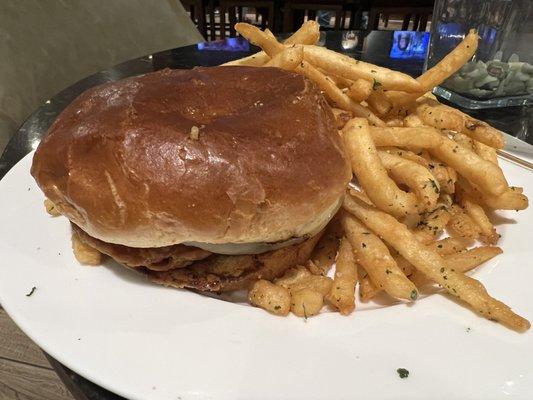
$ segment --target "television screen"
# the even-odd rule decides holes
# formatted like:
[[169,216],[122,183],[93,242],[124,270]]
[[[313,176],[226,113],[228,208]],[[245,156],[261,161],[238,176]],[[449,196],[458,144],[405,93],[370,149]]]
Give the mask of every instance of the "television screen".
[[428,48],[430,35],[428,32],[402,31],[395,31],[394,33],[392,46],[390,52],[390,58],[411,59],[424,59]]
[[249,51],[250,49],[249,42],[243,38],[228,38],[224,40],[220,40],[216,41],[198,43],[197,46],[198,50],[205,51]]

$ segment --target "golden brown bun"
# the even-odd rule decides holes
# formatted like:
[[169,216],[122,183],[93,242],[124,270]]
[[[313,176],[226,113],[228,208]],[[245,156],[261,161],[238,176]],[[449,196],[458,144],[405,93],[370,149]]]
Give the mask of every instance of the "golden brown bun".
[[330,218],[351,176],[349,165],[336,129],[332,111],[315,85],[300,75],[272,68],[234,67],[215,67],[190,70],[166,70],[95,87],[82,94],[61,113],[36,151],[31,171],[42,190],[57,206],[61,212],[90,235],[106,242],[135,247],[160,247],[186,242],[223,243],[272,242],[313,233]]

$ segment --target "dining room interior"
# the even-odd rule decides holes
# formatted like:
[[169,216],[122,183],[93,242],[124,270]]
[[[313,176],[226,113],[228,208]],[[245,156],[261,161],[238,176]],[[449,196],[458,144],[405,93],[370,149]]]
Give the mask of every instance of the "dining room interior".
[[[513,0],[470,1],[464,0],[90,0],[2,0],[0,7],[0,180],[25,156],[35,150],[56,118],[76,98],[92,87],[164,69],[190,69],[197,66],[212,67],[262,51],[234,28],[239,23],[248,24],[283,41],[309,21],[317,21],[320,35],[316,44],[351,58],[394,70],[415,78],[441,61],[468,33],[469,26],[477,27],[481,33],[478,53],[456,73],[431,91],[442,103],[505,132],[506,147],[498,150],[498,157],[531,167],[533,158],[533,120],[531,113],[533,86],[533,53],[531,47],[533,16],[527,1]],[[124,398],[69,368],[68,364],[46,353],[15,324],[0,302],[0,400],[116,400]],[[515,3],[529,19],[521,21],[510,3]],[[473,2],[479,8],[479,15],[473,16]],[[485,11],[493,17],[489,22],[483,21]],[[17,265],[3,265],[4,273]],[[373,91],[382,84],[373,79]],[[350,89],[339,85],[344,94]]]

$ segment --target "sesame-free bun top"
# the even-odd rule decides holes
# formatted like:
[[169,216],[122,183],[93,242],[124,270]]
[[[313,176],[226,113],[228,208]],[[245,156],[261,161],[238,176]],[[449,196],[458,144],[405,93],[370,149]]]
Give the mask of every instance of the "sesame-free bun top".
[[135,247],[157,247],[189,242],[212,243],[241,243],[274,242],[312,234],[329,220],[339,204],[351,174],[331,109],[315,85],[300,75],[273,68],[235,67],[214,67],[189,70],[165,70],[98,86],[83,93],[62,112],[51,127],[35,153],[31,172],[46,196],[56,204],[62,213],[91,236],[106,242]]

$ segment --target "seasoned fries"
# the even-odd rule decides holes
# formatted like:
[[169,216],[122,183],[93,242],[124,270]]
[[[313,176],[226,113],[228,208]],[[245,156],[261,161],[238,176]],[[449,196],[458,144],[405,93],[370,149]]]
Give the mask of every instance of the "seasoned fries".
[[324,304],[324,298],[322,294],[309,288],[305,288],[300,290],[296,291],[291,294],[291,312],[299,317],[307,318],[318,314],[322,308]]
[[72,233],[72,247],[74,255],[77,261],[81,264],[95,266],[100,265],[102,261],[102,254],[97,250],[85,243],[80,239],[76,233]]
[[343,234],[342,229],[338,220],[335,220],[331,222],[313,250],[309,262],[309,271],[314,274],[326,276],[329,271],[335,262],[335,258],[339,247],[339,241]]
[[510,187],[503,193],[496,196],[484,194],[476,187],[461,176],[458,180],[459,185],[476,203],[484,205],[490,209],[497,210],[522,210],[528,208],[528,198],[521,192],[521,188],[514,187]]
[[284,276],[275,280],[277,286],[286,290],[290,293],[290,311],[297,316],[306,318],[318,314],[324,303],[324,297],[331,291],[332,283],[331,278],[311,274],[305,267],[301,266],[293,268],[286,272]]
[[449,212],[446,207],[440,207],[424,216],[417,226],[414,233],[415,237],[421,242],[426,244],[430,243],[436,239],[443,231],[447,225],[450,220],[451,216]]
[[[431,91],[465,64],[475,54],[478,43],[477,33],[471,30],[461,43],[436,65],[416,79],[402,73],[366,63],[315,45],[318,39],[318,24],[309,21],[282,44],[270,33],[242,22],[235,29],[264,52],[228,64],[278,67],[304,75],[319,87],[332,107],[358,187],[362,191],[353,191],[344,198],[343,210],[327,228],[306,265],[293,268],[272,283],[256,283],[250,292],[254,303],[272,312],[285,315],[289,312],[304,318],[319,314],[325,302],[342,314],[349,314],[355,309],[357,285],[360,301],[367,302],[383,291],[391,297],[412,301],[418,297],[417,285],[438,284],[481,315],[519,331],[528,330],[529,322],[516,314],[506,305],[491,297],[481,283],[463,274],[501,253],[501,248],[485,246],[469,248],[476,239],[493,246],[499,238],[488,210],[524,210],[529,204],[520,187],[510,187],[498,163],[496,150],[504,147],[503,133],[489,125],[451,107],[439,103]],[[273,310],[267,300],[269,291],[284,293],[283,308]]]
[[451,217],[447,226],[453,236],[457,235],[457,236],[467,240],[473,240],[478,239],[481,233],[481,229],[480,228],[461,207],[457,205],[453,205],[451,208]]
[[416,213],[417,200],[415,194],[403,192],[390,177],[381,162],[370,133],[367,121],[356,117],[343,128],[343,136],[344,142],[350,156],[353,171],[359,182],[372,202],[379,208],[399,217],[402,217],[408,214]]
[[456,238],[450,237],[445,238],[432,243],[427,247],[435,251],[441,255],[446,255],[456,253],[462,251],[466,249],[466,245],[465,241],[460,240]]
[[[502,253],[502,250],[498,247],[477,247],[466,251],[465,251],[444,256],[444,260],[448,267],[457,272],[465,273],[477,267],[483,263]],[[418,288],[431,282],[421,272],[417,271],[409,277]]]
[[288,314],[291,306],[291,296],[288,290],[280,286],[278,286],[266,280],[258,280],[253,285],[248,295],[248,298],[251,304],[262,308],[273,314],[283,316]]
[[384,89],[393,90],[395,89],[400,90],[402,89],[409,92],[416,92],[421,91],[422,87],[417,81],[408,75],[354,59],[325,48],[311,45],[304,46],[304,59],[315,66],[332,74],[345,77],[352,80],[362,79],[379,82]]
[[497,149],[503,148],[504,142],[501,132],[491,127],[487,124],[450,107],[443,105],[432,99],[424,99],[416,108],[416,113],[423,123],[427,125],[432,126],[438,129],[442,129],[449,130],[464,134],[475,140]]
[[472,201],[468,196],[462,195],[460,201],[460,203],[467,215],[476,223],[479,228],[482,239],[485,243],[490,244],[496,244],[500,236],[497,232],[487,215],[481,206]]
[[349,120],[353,118],[353,114],[351,112],[336,108],[333,108],[332,110],[336,119],[337,125],[337,129],[340,130],[344,127]]
[[352,82],[348,89],[346,93],[351,99],[357,102],[361,102],[366,100],[372,93],[373,85],[371,81],[360,78]]
[[435,129],[428,127],[389,127],[377,129],[371,126],[370,131],[371,135],[374,142],[377,147],[393,146],[411,149],[419,149],[424,148],[426,149],[438,147],[442,143],[443,137]]
[[478,187],[484,194],[496,196],[504,193],[509,187],[501,169],[496,165],[479,157],[476,153],[459,145],[447,137],[443,136],[440,145],[429,149],[429,152],[434,156],[457,171],[461,175]]
[[323,74],[317,69],[304,60],[295,70],[316,83],[319,88],[323,91],[328,99],[336,106],[352,112],[355,116],[367,118],[371,123],[377,126],[383,126],[384,122],[364,106],[352,100],[340,89],[336,86],[332,79]]
[[303,60],[303,47],[295,45],[285,49],[281,52],[277,54],[264,65],[266,67],[275,67],[291,71],[295,69]]
[[422,86],[424,92],[430,91],[435,87],[459,70],[466,62],[470,60],[477,50],[478,44],[478,36],[476,30],[470,30],[461,43],[451,52],[441,60],[438,64],[431,68],[418,78],[417,80]]
[[471,249],[458,253],[446,256],[445,259],[446,263],[452,268],[459,272],[466,272],[475,268],[485,262],[502,253],[502,250],[498,247],[479,247]]
[[284,276],[275,280],[276,284],[287,289],[292,293],[304,289],[311,289],[322,294],[324,296],[329,293],[332,283],[332,279],[328,277],[313,275],[303,266],[299,266],[289,270]]
[[50,200],[49,199],[45,199],[44,201],[44,205],[47,213],[52,216],[55,217],[61,215],[60,211],[59,210],[55,204]]
[[418,200],[418,213],[434,210],[437,204],[440,192],[440,185],[428,169],[414,162],[392,154],[379,150],[378,155],[383,165],[391,177],[398,183],[404,184],[408,186],[416,196]]
[[[314,44],[318,41],[320,36],[318,23],[314,21],[307,21],[290,37],[283,43],[289,45],[300,44]],[[223,64],[229,66],[264,66],[271,58],[263,51],[262,51],[251,56]]]
[[295,44],[314,45],[319,41],[320,35],[319,29],[319,25],[316,21],[312,20],[308,20],[302,24],[302,26],[287,39],[283,44],[291,45]]
[[367,102],[370,107],[375,110],[378,115],[383,116],[387,114],[392,109],[392,105],[386,96],[381,86],[378,81],[375,81],[373,85],[373,91],[369,97],[367,98]]
[[[436,65],[416,79],[422,87],[422,92],[430,91],[435,87],[452,75],[464,65],[476,52],[478,45],[478,36],[474,29],[470,31],[459,45]],[[406,104],[415,100],[424,93],[408,94],[400,92],[390,92],[389,97],[395,104]]]
[[338,309],[341,314],[346,315],[350,314],[355,308],[355,288],[358,278],[357,265],[354,258],[354,252],[348,240],[343,238],[340,245],[338,256],[336,262],[336,268],[333,283],[330,292],[325,299],[334,307]]
[[474,150],[479,156],[485,160],[493,163],[494,164],[498,165],[497,154],[496,150],[492,147],[486,145],[478,141],[474,140]]
[[347,196],[344,202],[344,208],[365,223],[374,233],[379,235],[392,246],[407,260],[426,276],[446,289],[449,293],[467,303],[478,313],[486,318],[500,322],[509,327],[518,331],[524,331],[530,328],[530,322],[516,314],[506,305],[488,295],[487,291],[481,283],[456,271],[448,266],[439,254],[428,249],[416,239],[410,231],[393,217],[370,206],[355,197]]
[[367,275],[362,278],[361,279],[359,287],[360,293],[359,291],[360,300],[365,303],[369,301],[378,294],[382,290],[375,286],[368,275]]
[[356,262],[363,266],[375,284],[377,288],[384,290],[393,297],[409,300],[415,300],[418,296],[418,292],[415,286],[410,282],[396,263],[385,244],[381,240],[381,239],[364,227],[355,217],[348,215],[344,215],[342,221],[343,225],[348,239],[356,255]]

